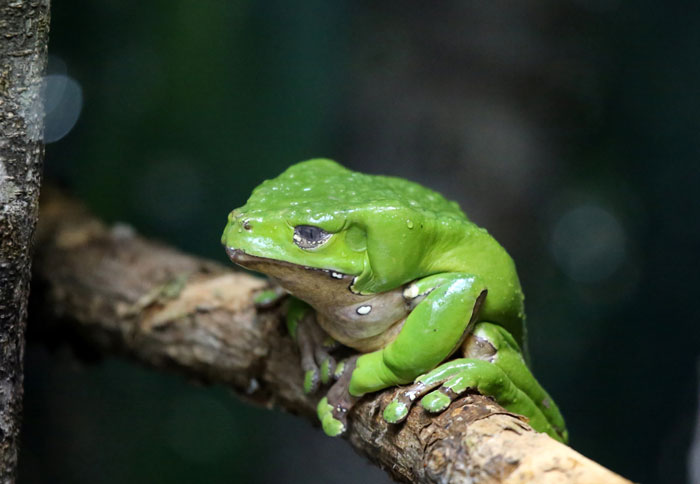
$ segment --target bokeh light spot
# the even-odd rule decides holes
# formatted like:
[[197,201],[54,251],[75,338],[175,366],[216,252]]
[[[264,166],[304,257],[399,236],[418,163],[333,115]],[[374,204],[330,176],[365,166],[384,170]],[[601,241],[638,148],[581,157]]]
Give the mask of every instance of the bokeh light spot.
[[83,101],[82,89],[77,81],[64,74],[50,74],[44,77],[43,95],[45,115],[44,122],[44,143],[51,143],[59,140],[66,136],[73,128],[79,118],[82,109]]
[[610,277],[620,266],[626,257],[625,238],[624,230],[616,217],[608,210],[598,205],[592,204],[583,204],[575,207],[563,214],[555,223],[551,233],[550,248],[555,259],[562,270],[574,281],[584,283],[594,283]]

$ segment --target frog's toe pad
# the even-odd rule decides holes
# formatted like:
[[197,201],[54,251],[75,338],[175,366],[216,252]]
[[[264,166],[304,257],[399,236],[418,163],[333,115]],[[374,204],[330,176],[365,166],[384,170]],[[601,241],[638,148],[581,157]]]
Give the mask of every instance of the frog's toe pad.
[[383,417],[385,421],[389,423],[394,424],[402,422],[406,418],[408,414],[409,408],[406,404],[398,400],[394,400],[386,407],[383,413]]
[[399,423],[405,420],[410,410],[417,400],[434,388],[445,381],[444,379],[433,381],[429,386],[418,380],[413,384],[403,388],[386,407],[383,413],[384,420],[393,424]]
[[444,411],[452,403],[452,399],[447,393],[440,390],[436,390],[428,394],[422,398],[421,403],[422,407],[429,412],[434,413],[438,413]]
[[341,421],[334,418],[329,414],[323,419],[322,423],[322,427],[327,436],[336,437],[342,435],[345,431],[345,425]]

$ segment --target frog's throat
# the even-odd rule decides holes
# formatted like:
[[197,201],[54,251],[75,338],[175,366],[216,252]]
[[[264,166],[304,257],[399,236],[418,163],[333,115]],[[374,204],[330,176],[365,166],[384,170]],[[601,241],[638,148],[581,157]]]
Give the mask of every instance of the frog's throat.
[[320,289],[328,289],[329,284],[354,293],[353,286],[356,276],[343,273],[329,269],[318,268],[296,264],[285,261],[247,254],[243,250],[230,247],[226,247],[226,253],[233,262],[247,269],[263,273],[278,281],[283,287],[293,294],[313,290],[316,285]]
[[362,352],[373,351],[385,346],[394,339],[400,330],[410,309],[410,303],[404,296],[403,286],[391,291],[375,294],[359,294],[351,289],[356,276],[325,269],[314,268],[283,261],[250,255],[239,249],[227,248],[227,252],[232,261],[246,268],[264,273],[274,280],[288,292],[312,306],[316,311],[318,324],[332,337],[343,344]]

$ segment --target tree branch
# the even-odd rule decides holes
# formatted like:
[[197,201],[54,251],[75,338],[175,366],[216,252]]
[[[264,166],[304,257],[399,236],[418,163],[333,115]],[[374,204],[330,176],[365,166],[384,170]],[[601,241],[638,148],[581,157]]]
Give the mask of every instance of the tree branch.
[[[301,372],[295,346],[281,325],[281,307],[257,310],[251,301],[255,292],[268,287],[267,281],[185,254],[137,236],[129,227],[119,225],[109,228],[91,216],[82,206],[56,193],[49,193],[42,202],[35,267],[37,279],[43,284],[39,295],[48,320],[61,320],[54,334],[71,334],[99,352],[123,354],[157,369],[174,370],[202,381],[227,384],[245,399],[268,407],[277,406],[316,422],[315,406],[319,398],[303,395]],[[390,426],[381,419],[381,412],[396,390],[390,389],[363,398],[350,413],[348,439],[358,451],[402,481],[421,483],[524,483],[528,482],[617,483],[629,482],[545,435],[533,432],[523,419],[502,409],[487,397],[471,394],[457,401],[441,415],[429,416],[420,408],[413,409],[404,425]]]
[[29,286],[32,238],[36,224],[43,152],[43,108],[40,95],[41,80],[46,63],[49,21],[49,0],[0,2],[0,23],[2,31],[0,46],[0,483],[14,482],[16,473],[19,433],[23,391],[23,362],[27,301]]

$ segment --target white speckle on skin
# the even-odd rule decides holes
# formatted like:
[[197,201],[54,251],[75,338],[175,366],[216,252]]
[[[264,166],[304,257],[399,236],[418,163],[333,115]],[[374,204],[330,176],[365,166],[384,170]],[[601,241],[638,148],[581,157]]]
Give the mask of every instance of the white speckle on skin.
[[365,305],[363,306],[359,306],[356,310],[357,314],[362,315],[366,315],[370,313],[372,309],[373,308],[369,305]]
[[403,295],[405,299],[414,299],[420,294],[418,286],[416,284],[412,284],[407,287],[403,290]]
[[331,272],[331,277],[338,279],[342,279],[343,277],[343,275],[339,273],[335,272]]

